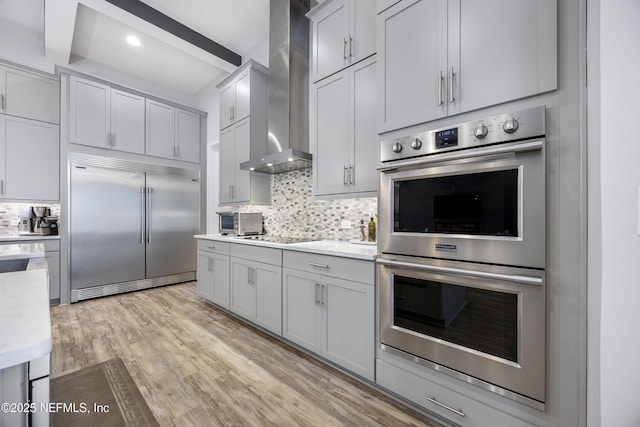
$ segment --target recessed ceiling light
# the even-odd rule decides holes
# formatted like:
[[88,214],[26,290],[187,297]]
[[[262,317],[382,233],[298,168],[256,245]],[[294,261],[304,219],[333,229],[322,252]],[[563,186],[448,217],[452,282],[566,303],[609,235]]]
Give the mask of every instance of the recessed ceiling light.
[[251,171],[255,171],[255,168],[254,167],[250,167],[249,170]]
[[293,160],[295,159],[291,158],[286,159],[290,162],[295,161]]
[[267,167],[271,167],[274,165],[271,163],[267,163]]
[[138,46],[142,45],[141,44],[140,40],[135,36],[133,35],[131,35],[126,38],[126,40],[127,42],[132,45],[137,47]]

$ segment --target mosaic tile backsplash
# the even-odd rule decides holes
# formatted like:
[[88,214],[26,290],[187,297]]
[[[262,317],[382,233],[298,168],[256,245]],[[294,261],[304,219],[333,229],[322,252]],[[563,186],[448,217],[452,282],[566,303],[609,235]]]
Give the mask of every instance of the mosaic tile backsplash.
[[17,221],[22,216],[26,216],[31,206],[45,206],[50,208],[52,216],[60,216],[60,204],[37,204],[37,205],[26,203],[0,203],[0,236],[17,236],[21,230],[18,230],[17,225],[12,225],[12,221]]
[[[291,237],[300,237],[324,240],[335,240],[346,241],[360,239],[359,225],[362,219],[367,226],[372,214],[377,214],[377,198],[373,197],[369,198],[325,200],[312,200],[312,168],[273,175],[271,179],[272,206],[240,206],[234,209],[243,212],[261,212],[265,218],[265,229],[268,234]],[[339,228],[343,219],[351,222],[351,229],[345,229]]]

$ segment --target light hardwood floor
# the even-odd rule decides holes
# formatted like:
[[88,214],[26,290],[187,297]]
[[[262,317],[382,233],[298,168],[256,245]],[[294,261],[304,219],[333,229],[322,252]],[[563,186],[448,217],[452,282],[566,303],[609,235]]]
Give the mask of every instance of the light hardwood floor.
[[160,424],[164,426],[265,426],[270,425],[343,426],[439,426],[439,424],[398,404],[379,393],[295,349],[213,307],[197,297],[195,282],[102,298],[52,308],[53,349],[52,354],[52,378],[120,356]]

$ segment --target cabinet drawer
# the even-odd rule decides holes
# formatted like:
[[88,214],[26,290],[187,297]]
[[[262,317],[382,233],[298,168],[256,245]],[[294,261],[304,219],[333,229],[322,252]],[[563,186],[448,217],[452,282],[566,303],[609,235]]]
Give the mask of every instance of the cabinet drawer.
[[369,261],[350,259],[346,259],[333,256],[293,251],[284,251],[283,260],[284,267],[345,279],[373,285],[375,281],[375,272],[374,263]]
[[461,395],[447,388],[379,359],[376,362],[376,383],[381,386],[411,401],[428,410],[456,423],[468,426],[484,426],[488,425],[518,427],[530,426],[534,425],[474,400]]
[[282,266],[282,250],[280,249],[241,244],[231,244],[230,254],[231,256],[264,263],[273,265]]
[[60,241],[58,240],[44,240],[42,241],[38,241],[38,243],[43,243],[44,245],[45,252],[55,251],[59,251],[60,249]]
[[199,250],[216,253],[224,255],[229,255],[230,249],[230,245],[229,243],[212,240],[202,239],[198,239],[197,248]]

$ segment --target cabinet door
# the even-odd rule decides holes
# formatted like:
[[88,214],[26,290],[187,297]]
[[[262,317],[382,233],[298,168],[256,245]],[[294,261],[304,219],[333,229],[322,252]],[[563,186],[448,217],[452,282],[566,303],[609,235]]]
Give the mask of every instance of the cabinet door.
[[239,164],[250,160],[251,129],[250,122],[250,118],[247,118],[235,125],[235,164],[232,165],[235,171],[235,185],[232,192],[233,202],[248,202],[251,198],[251,172],[239,169]]
[[111,88],[111,122],[110,126],[111,132],[111,138],[110,145],[112,149],[133,153],[144,154],[145,150],[145,98],[137,95]]
[[318,195],[344,193],[348,191],[348,154],[350,143],[349,133],[350,125],[348,78],[348,71],[345,70],[312,86],[311,129],[313,156],[314,193]]
[[102,84],[71,76],[70,81],[70,142],[80,144],[103,148],[109,148],[110,116],[110,87]]
[[255,315],[255,286],[253,282],[253,278],[254,274],[252,269],[253,265],[248,261],[241,259],[232,257],[230,260],[230,279],[231,285],[230,306],[230,310],[250,321],[254,321]]
[[168,105],[153,100],[147,99],[146,102],[146,154],[149,155],[171,159],[175,159],[174,130],[174,108]]
[[223,308],[229,309],[230,305],[230,291],[229,256],[215,254],[212,255],[213,279],[213,296],[212,301]]
[[44,200],[59,200],[59,125],[9,116],[4,116],[0,119],[3,123],[3,131],[0,139],[4,139],[4,158],[0,161],[5,164],[4,178],[0,176],[5,181],[0,189],[4,198],[11,199]]
[[203,251],[198,251],[197,264],[197,291],[198,295],[210,301],[212,301],[214,297],[214,273],[213,260],[211,254]]
[[405,0],[388,9],[378,16],[378,62],[380,71],[378,92],[380,96],[378,118],[379,124],[378,131],[384,132],[432,120],[446,115],[447,37],[447,0]]
[[60,86],[59,81],[27,72],[10,68],[6,68],[6,88],[0,92],[4,98],[1,106],[4,113],[12,115],[42,121],[59,124],[60,96]]
[[49,278],[49,287],[50,301],[58,302],[60,298],[60,255],[58,251],[52,252],[46,251],[45,258],[47,263]]
[[[459,71],[454,78],[454,97],[458,101],[449,106],[449,114],[467,111],[556,89],[557,85],[556,40],[555,36],[557,24],[555,2],[546,0],[524,0],[515,2],[507,0],[490,0],[479,2],[472,0],[456,0],[450,2],[449,19],[449,67]],[[488,47],[499,47],[493,54]]]
[[349,63],[349,5],[347,0],[336,0],[317,16],[313,20],[313,43],[312,47],[313,59],[313,82],[317,81],[334,73],[346,67]]
[[351,109],[353,117],[352,122],[352,132],[353,148],[350,154],[352,167],[350,179],[350,192],[356,192],[377,191],[379,174],[376,168],[378,157],[378,139],[376,127],[376,108],[377,104],[376,81],[376,67],[375,56],[351,67],[351,83],[350,87],[352,103]]
[[317,354],[321,354],[322,322],[322,310],[320,304],[320,285],[322,277],[320,276],[291,269],[283,268],[283,337]]
[[264,328],[280,336],[282,335],[282,271],[281,267],[262,263],[255,263],[253,273],[256,290],[256,302],[255,323]]
[[175,143],[177,147],[177,159],[195,163],[199,163],[200,151],[200,115],[183,110],[175,109]]
[[350,21],[350,35],[352,39],[349,47],[352,64],[369,56],[376,52],[376,2],[369,0],[351,0]]
[[248,69],[246,72],[238,77],[235,82],[235,103],[234,108],[232,111],[232,116],[233,122],[237,122],[249,116],[250,114],[250,106],[251,70]]
[[375,356],[374,286],[360,283],[333,278],[326,278],[326,287],[324,291],[325,312],[323,334],[323,356],[332,361],[361,376],[373,381]]
[[220,123],[219,125],[221,130],[229,126],[233,123],[233,119],[232,115],[235,104],[235,86],[233,81],[227,86],[220,90]]
[[235,183],[236,164],[235,157],[235,127],[230,127],[220,132],[220,152],[219,185],[219,204],[231,203],[233,200],[232,196]]

